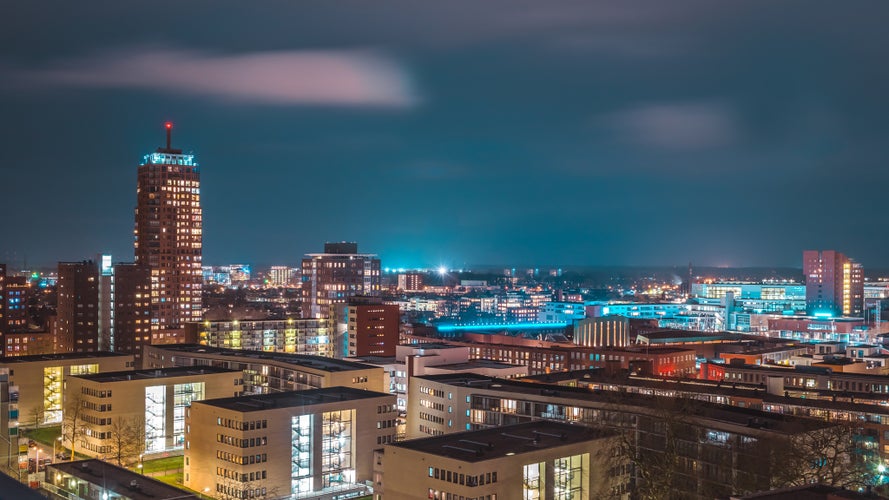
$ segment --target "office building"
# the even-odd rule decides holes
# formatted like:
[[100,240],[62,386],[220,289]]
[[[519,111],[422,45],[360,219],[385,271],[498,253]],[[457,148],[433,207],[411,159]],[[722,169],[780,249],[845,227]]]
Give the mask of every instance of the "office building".
[[196,491],[209,491],[208,495],[217,499],[250,498],[351,498],[368,492],[365,482],[372,479],[374,449],[394,441],[395,419],[394,396],[377,392],[341,387],[328,388],[194,402],[188,412],[184,468],[184,485]]
[[324,243],[324,253],[308,255],[302,262],[302,318],[328,318],[331,313],[330,308],[337,304],[345,304],[349,298],[357,295],[376,296],[380,294],[380,261],[374,254],[359,254],[357,243],[343,242],[339,243]]
[[0,358],[0,370],[8,370],[10,386],[18,401],[20,426],[28,428],[61,423],[63,408],[63,388],[68,377],[72,375],[94,374],[132,369],[134,365],[133,356],[103,352],[93,353],[69,353],[44,355],[6,357]]
[[[75,451],[93,457],[116,456],[120,442],[115,434],[120,431],[121,424],[130,426],[136,430],[126,432],[126,438],[138,440],[121,455],[130,457],[141,454],[161,453],[182,449],[185,435],[185,410],[193,401],[238,396],[243,392],[243,371],[218,367],[204,366],[100,373],[68,376],[64,387],[65,397],[65,418],[62,428],[62,444],[71,449],[72,425],[77,429],[74,433]],[[80,407],[78,424],[72,421],[71,416],[76,406]]]
[[620,439],[615,431],[547,421],[537,421],[526,423],[411,440],[385,445],[373,496],[378,500],[411,500],[419,498],[446,499],[462,498],[520,499],[554,499],[629,498],[630,465],[626,458],[614,455],[614,449],[619,447]]
[[386,392],[385,375],[382,368],[360,363],[317,356],[217,348],[201,345],[185,344],[181,345],[147,346],[145,350],[145,368],[159,368],[177,366],[216,366],[236,368],[244,371],[244,389],[246,394],[258,394],[339,386],[382,392]]
[[99,350],[99,267],[95,261],[85,261],[81,262],[59,262],[58,267],[59,278],[57,288],[58,299],[57,314],[57,330],[60,342],[71,347],[71,351],[76,353],[95,352]]
[[171,147],[171,123],[166,123],[167,138],[166,146],[144,156],[142,164],[138,167],[137,204],[135,211],[135,263],[149,268],[151,297],[151,343],[182,343],[182,330],[186,323],[200,321],[202,315],[201,302],[202,272],[202,212],[200,200],[200,175],[198,166],[193,155]]
[[806,282],[806,306],[807,314],[817,316],[862,316],[864,307],[864,280],[863,269],[861,265],[839,252],[831,250],[806,250],[803,254],[803,269]]

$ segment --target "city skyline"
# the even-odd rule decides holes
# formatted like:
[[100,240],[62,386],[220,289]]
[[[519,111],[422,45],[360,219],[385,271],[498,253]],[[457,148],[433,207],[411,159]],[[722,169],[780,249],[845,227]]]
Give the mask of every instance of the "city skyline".
[[[0,102],[12,118],[0,124],[6,207],[0,219],[8,234],[0,243],[0,261],[48,266],[107,252],[124,261],[129,256],[134,162],[163,143],[162,123],[176,123],[176,145],[201,157],[207,262],[295,263],[326,241],[357,241],[390,267],[458,267],[486,264],[619,265],[800,266],[802,248],[837,248],[870,268],[889,267],[880,231],[880,188],[885,180],[886,101],[880,97],[889,77],[881,67],[889,44],[874,10],[846,11],[840,24],[828,3],[751,3],[718,7],[696,2],[607,6],[564,2],[555,10],[529,4],[491,2],[464,10],[391,1],[376,5],[379,17],[366,22],[366,9],[276,3],[276,10],[240,12],[234,4],[220,3],[212,22],[197,22],[208,4],[174,5],[178,15],[157,24],[143,22],[164,3],[126,8],[78,4],[79,23],[69,23],[71,5],[49,11],[16,4],[16,23],[3,26],[0,64],[7,76]],[[51,37],[36,27],[52,26]]]

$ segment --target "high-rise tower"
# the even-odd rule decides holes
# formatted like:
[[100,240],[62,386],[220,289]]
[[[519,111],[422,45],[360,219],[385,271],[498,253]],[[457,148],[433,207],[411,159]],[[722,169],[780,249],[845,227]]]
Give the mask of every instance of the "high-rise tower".
[[806,284],[806,301],[807,313],[817,315],[860,316],[863,312],[864,301],[863,296],[864,276],[862,266],[843,254],[832,250],[819,251],[815,250],[806,250],[803,255],[803,265]]
[[135,212],[135,264],[149,268],[151,298],[150,315],[152,344],[183,342],[185,323],[201,320],[202,211],[200,201],[200,178],[198,165],[193,155],[171,147],[171,123],[166,123],[166,146],[144,156],[142,164],[138,167],[137,204]]

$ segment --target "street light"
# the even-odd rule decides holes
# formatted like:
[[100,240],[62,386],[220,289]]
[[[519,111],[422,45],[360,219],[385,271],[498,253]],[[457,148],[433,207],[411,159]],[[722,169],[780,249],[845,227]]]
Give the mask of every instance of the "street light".
[[39,454],[40,450],[38,446],[36,444],[32,447],[35,451],[35,468],[34,473],[38,473],[39,471],[39,467],[40,463],[39,458]]
[[53,457],[52,459],[54,463],[56,461],[58,456],[56,452],[56,442],[61,443],[62,438],[59,435],[53,442]]
[[143,463],[143,454],[140,454],[139,457],[139,463],[137,467],[138,467],[140,474],[141,472],[144,476]]

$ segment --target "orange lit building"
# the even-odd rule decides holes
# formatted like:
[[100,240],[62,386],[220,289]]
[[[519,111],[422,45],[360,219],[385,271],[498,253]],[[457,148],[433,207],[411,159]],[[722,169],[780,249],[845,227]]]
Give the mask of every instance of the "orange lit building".
[[142,164],[138,167],[137,202],[135,213],[135,264],[148,267],[150,275],[150,315],[151,343],[165,344],[182,342],[185,324],[201,320],[202,252],[202,212],[200,200],[200,172],[193,154],[183,154],[182,150],[171,148],[170,137],[172,124],[166,123],[167,142],[165,147],[145,156]]

